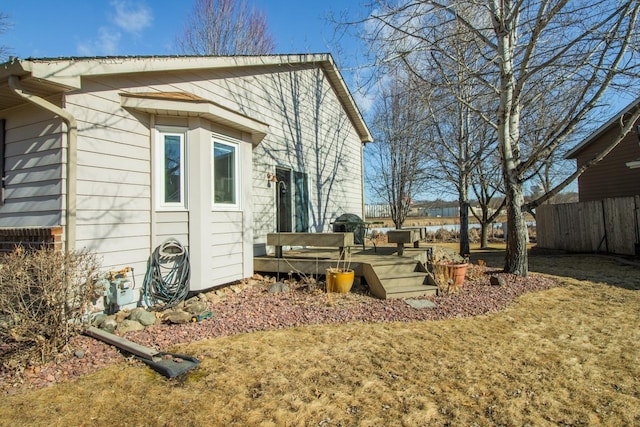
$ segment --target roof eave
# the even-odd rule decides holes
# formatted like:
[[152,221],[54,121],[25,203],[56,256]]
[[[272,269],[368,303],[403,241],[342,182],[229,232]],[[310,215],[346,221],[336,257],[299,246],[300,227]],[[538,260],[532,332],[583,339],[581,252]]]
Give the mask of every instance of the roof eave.
[[340,73],[331,55],[328,55],[327,61],[323,61],[324,67],[323,67],[334,87],[344,107],[359,135],[361,143],[373,142],[373,138],[359,109]]
[[625,163],[626,166],[631,169],[640,169],[640,159],[637,159],[637,160]]
[[262,66],[281,66],[314,63],[322,67],[335,90],[345,110],[356,130],[362,143],[372,142],[373,138],[358,108],[331,55],[327,53],[320,54],[302,54],[280,55],[208,57],[204,56],[132,57],[107,57],[84,60],[72,58],[16,60],[6,63],[4,68],[0,70],[0,80],[6,73],[6,79],[10,75],[29,75],[33,78],[53,84],[67,90],[81,89],[81,76],[99,76],[148,72],[163,72]]
[[623,110],[618,113],[575,147],[565,154],[564,159],[576,159],[577,154],[609,130],[618,122],[620,118],[636,108],[640,107],[640,97],[639,97],[631,103]]

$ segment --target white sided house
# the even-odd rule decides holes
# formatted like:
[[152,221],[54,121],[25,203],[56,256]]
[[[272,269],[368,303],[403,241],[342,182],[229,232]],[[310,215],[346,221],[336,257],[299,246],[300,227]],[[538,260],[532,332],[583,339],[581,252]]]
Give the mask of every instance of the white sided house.
[[363,216],[362,146],[373,139],[330,54],[291,55],[215,57],[121,57],[12,60],[0,66],[0,133],[2,190],[0,204],[0,233],[6,242],[52,234],[63,249],[91,249],[101,257],[104,270],[118,270],[126,266],[134,267],[136,283],[142,283],[151,252],[168,238],[175,238],[189,249],[191,265],[190,289],[197,292],[253,275],[253,257],[274,250],[266,246],[266,234],[276,231],[329,232],[331,221],[345,212]]

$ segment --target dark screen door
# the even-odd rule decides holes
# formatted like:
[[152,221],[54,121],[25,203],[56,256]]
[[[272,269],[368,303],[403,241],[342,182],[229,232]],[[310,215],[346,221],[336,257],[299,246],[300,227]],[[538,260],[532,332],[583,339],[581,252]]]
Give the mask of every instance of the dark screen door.
[[276,177],[278,181],[276,191],[276,205],[277,227],[278,232],[292,232],[292,213],[291,180],[291,171],[287,169],[276,168]]
[[295,202],[295,232],[309,232],[309,202],[308,185],[307,174],[300,172],[294,172],[293,176],[294,182],[294,188],[295,192],[294,196]]

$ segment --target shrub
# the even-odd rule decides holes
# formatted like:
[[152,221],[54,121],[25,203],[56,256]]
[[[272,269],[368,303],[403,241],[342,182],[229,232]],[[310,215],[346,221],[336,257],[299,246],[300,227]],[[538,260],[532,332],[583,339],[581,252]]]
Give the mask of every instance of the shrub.
[[480,241],[480,229],[474,227],[469,229],[468,233],[469,241],[472,243],[476,243]]
[[441,228],[436,231],[434,236],[436,240],[447,241],[452,241],[459,238],[459,232],[450,230],[443,228]]
[[80,331],[82,320],[89,311],[91,303],[100,293],[96,285],[96,278],[99,267],[95,254],[85,251],[65,253],[47,248],[28,252],[19,246],[15,251],[0,256],[0,339],[5,345],[0,350],[0,360],[5,369],[23,368],[25,364],[51,360],[56,354],[65,350],[70,338]]

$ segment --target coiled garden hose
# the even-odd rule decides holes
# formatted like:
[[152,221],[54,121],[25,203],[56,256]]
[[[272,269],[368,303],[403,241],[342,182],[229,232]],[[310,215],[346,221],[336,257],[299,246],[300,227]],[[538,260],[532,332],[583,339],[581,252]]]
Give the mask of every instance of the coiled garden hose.
[[147,307],[157,310],[164,310],[175,306],[185,300],[189,291],[190,265],[188,251],[182,244],[175,239],[168,239],[155,249],[149,259],[148,266],[144,281],[144,297]]

